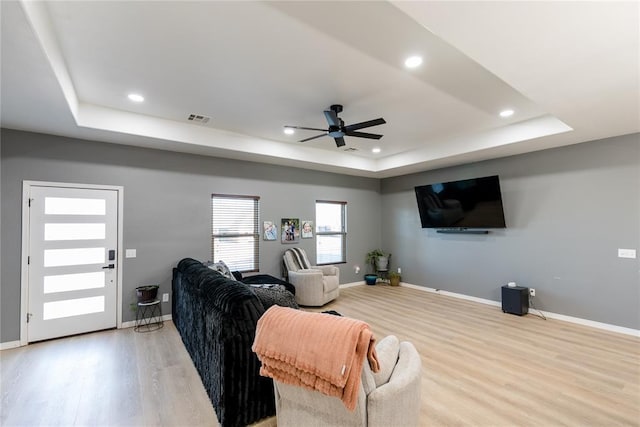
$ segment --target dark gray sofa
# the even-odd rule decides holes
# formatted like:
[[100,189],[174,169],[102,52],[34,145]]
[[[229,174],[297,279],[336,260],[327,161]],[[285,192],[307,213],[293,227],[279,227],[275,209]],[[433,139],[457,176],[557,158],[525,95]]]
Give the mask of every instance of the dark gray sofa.
[[[275,414],[274,393],[272,380],[259,375],[260,363],[251,349],[255,335],[256,323],[265,310],[265,305],[277,304],[296,307],[294,296],[280,288],[280,297],[264,299],[264,305],[259,297],[264,290],[257,292],[248,284],[227,278],[194,259],[184,258],[173,271],[172,318],[192,359],[215,409],[220,424],[224,427],[243,426]],[[249,282],[289,284],[271,276],[248,278]]]

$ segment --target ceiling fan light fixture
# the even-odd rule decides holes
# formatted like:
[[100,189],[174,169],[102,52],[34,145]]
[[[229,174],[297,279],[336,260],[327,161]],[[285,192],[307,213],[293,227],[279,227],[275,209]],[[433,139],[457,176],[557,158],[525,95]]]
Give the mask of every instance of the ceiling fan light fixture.
[[289,127],[285,127],[284,129],[284,133],[288,135],[291,135],[295,133],[295,131],[294,129]]
[[422,64],[423,60],[421,56],[414,55],[407,58],[404,63],[406,67],[411,69],[416,68]]
[[506,109],[504,110],[503,110],[499,113],[500,117],[505,118],[512,116],[514,114],[514,110],[510,109]]
[[128,99],[134,102],[139,103],[143,102],[145,98],[142,95],[134,93],[130,93],[129,95],[128,93]]

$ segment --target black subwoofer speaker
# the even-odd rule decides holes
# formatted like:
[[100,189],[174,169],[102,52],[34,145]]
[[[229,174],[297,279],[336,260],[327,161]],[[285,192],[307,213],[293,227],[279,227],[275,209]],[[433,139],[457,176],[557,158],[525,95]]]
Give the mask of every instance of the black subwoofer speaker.
[[529,288],[517,286],[515,287],[510,287],[506,286],[502,286],[502,308],[503,312],[519,315],[523,315],[528,313],[529,304],[528,300]]

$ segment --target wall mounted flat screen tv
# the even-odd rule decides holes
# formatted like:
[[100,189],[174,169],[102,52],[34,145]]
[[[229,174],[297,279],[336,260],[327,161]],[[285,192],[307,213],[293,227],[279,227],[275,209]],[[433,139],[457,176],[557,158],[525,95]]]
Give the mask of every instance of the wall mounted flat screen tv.
[[500,186],[498,175],[478,178],[450,182],[436,183],[414,187],[421,221],[422,228],[506,228]]

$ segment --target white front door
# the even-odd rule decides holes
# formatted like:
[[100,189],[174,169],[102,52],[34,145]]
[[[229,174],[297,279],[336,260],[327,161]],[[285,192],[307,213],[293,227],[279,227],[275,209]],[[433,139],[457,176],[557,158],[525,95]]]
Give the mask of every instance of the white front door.
[[29,342],[116,327],[117,317],[118,221],[118,194],[117,190],[54,187],[31,185],[29,192],[28,263],[28,278],[27,338]]

